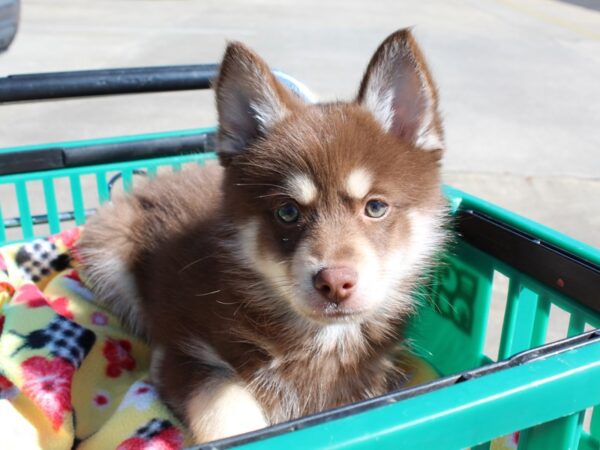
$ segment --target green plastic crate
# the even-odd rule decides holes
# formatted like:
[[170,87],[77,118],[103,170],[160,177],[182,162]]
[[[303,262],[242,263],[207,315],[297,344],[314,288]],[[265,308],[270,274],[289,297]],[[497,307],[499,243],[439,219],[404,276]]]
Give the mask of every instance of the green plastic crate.
[[[459,236],[441,260],[431,281],[415,295],[422,305],[408,327],[408,341],[415,354],[426,361],[441,375],[439,380],[363,402],[277,426],[245,436],[220,441],[205,448],[290,449],[334,448],[405,449],[489,449],[494,438],[520,431],[519,450],[600,449],[600,379],[600,332],[600,283],[600,251],[451,187],[444,188],[456,218]],[[215,158],[214,152],[182,155],[13,174],[0,176],[0,243],[27,240],[83,223],[98,205],[108,201],[112,178],[129,191],[136,182],[137,174],[155,175],[161,170],[179,170],[187,164],[203,164]],[[3,149],[0,155],[28,156],[51,149],[83,148],[93,152],[104,146],[212,134],[215,129],[196,129],[176,132]],[[509,283],[499,348],[490,355],[484,352],[493,285],[502,277],[508,277]],[[551,308],[555,306],[569,317],[564,341],[546,344],[546,335]],[[17,205],[18,210],[6,213],[10,205]]]

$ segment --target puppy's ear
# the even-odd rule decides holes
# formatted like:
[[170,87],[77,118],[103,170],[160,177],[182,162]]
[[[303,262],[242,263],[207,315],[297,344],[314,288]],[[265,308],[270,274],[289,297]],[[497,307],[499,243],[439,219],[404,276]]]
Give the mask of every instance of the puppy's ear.
[[219,123],[219,153],[222,163],[228,164],[232,156],[244,151],[258,138],[265,135],[273,125],[284,118],[293,108],[298,107],[299,101],[293,97],[289,91],[278,82],[265,62],[251,50],[242,44],[237,42],[228,44],[221,66],[215,89]]
[[370,111],[385,130],[401,138],[409,141],[415,146],[425,150],[443,150],[445,146],[442,126],[438,110],[437,90],[423,56],[409,29],[404,29],[391,34],[380,46],[372,57],[360,86],[357,102]]

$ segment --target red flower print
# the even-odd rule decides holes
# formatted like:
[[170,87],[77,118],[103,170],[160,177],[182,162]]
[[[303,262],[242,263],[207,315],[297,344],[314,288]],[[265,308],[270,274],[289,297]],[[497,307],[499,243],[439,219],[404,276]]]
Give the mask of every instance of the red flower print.
[[143,450],[146,448],[145,446],[148,441],[140,437],[132,437],[120,443],[116,450]]
[[12,297],[15,292],[15,289],[13,285],[7,282],[0,282],[0,294],[4,292],[8,293],[9,297]]
[[50,300],[46,297],[43,294],[35,284],[26,284],[20,288],[14,300],[14,303],[26,303],[28,308],[36,308],[45,306],[49,306],[62,316],[72,320],[74,319],[73,313],[68,310],[68,302],[67,298],[63,297],[56,298],[55,300]]
[[117,450],[177,450],[182,448],[183,444],[183,435],[176,427],[172,426],[163,430],[151,438],[149,439],[144,439],[143,437],[135,436],[128,439],[121,443],[117,448]]
[[512,434],[512,438],[513,444],[518,445],[519,441],[519,439],[520,433],[517,431]]
[[2,334],[5,321],[5,317],[4,315],[0,315],[0,335]]
[[78,270],[72,269],[74,270],[70,270],[66,275],[65,273],[65,277],[73,280],[79,283],[80,284],[82,284],[82,282],[78,272],[76,271]]
[[93,293],[85,286],[76,270],[71,270],[66,273],[62,275],[64,279],[69,290],[80,296],[87,301],[92,301],[94,297]]
[[41,356],[34,356],[29,358],[21,364],[23,371],[25,382],[22,389],[23,393],[32,399],[33,401],[45,414],[49,418],[55,431],[63,424],[65,413],[71,411],[71,382],[75,368],[67,361],[61,358],[47,359]]
[[66,297],[60,297],[49,302],[50,306],[59,314],[68,319],[73,320],[74,316],[72,312],[67,308],[69,304]]
[[107,339],[103,348],[103,353],[108,362],[106,369],[106,374],[108,377],[115,378],[120,376],[123,370],[131,371],[135,369],[136,364],[135,360],[131,355],[131,344],[129,341],[121,339],[122,340]]
[[60,240],[62,241],[65,246],[69,249],[71,249],[79,238],[81,232],[81,228],[73,228],[64,231],[58,234],[52,236],[48,238],[51,242],[55,243]]
[[13,383],[4,376],[0,374],[0,400],[9,399],[9,400],[16,396],[19,390],[13,385]]
[[12,387],[13,386],[12,382],[2,375],[0,375],[0,391],[3,391],[8,389]]
[[17,292],[17,294],[13,301],[14,304],[26,303],[28,308],[35,308],[48,305],[48,301],[47,299],[40,290],[35,284],[26,284],[21,286]]
[[109,393],[103,390],[97,391],[92,401],[94,405],[99,409],[103,409],[109,405],[111,400],[110,397]]
[[181,432],[175,427],[171,427],[162,431],[156,436],[152,440],[157,442],[157,444],[162,444],[162,446],[157,445],[156,449],[157,448],[163,448],[166,450],[176,449],[180,449],[183,445],[183,436]]

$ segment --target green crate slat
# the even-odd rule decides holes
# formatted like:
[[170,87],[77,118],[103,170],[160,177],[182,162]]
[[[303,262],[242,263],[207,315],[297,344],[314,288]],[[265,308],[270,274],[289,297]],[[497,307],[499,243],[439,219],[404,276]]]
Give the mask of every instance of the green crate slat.
[[597,440],[590,436],[588,436],[584,434],[582,434],[579,445],[578,450],[600,450],[600,441]]
[[60,224],[59,213],[57,205],[56,196],[54,185],[54,178],[50,177],[44,177],[43,182],[44,197],[46,208],[46,212],[48,216],[49,231],[53,234],[60,232]]
[[520,435],[518,450],[576,450],[579,442],[579,435],[581,431],[581,413],[574,414],[547,422],[530,429],[523,431]]
[[580,313],[572,313],[570,317],[568,328],[568,337],[574,336],[583,332],[585,328],[585,316]]
[[108,186],[107,175],[106,171],[96,171],[95,175],[96,179],[96,188],[100,204],[103,204],[109,200],[110,196]]
[[71,193],[74,212],[75,220],[75,225],[83,225],[86,219],[80,176],[76,175],[72,175],[69,177],[70,183]]
[[0,204],[0,243],[4,242],[7,240],[6,237],[6,229],[4,224],[4,220],[2,211],[2,207]]
[[600,409],[599,407],[595,407],[592,416],[590,426],[590,433],[600,444]]
[[573,435],[572,442],[574,449],[577,449],[578,447],[579,442],[581,442],[581,437],[584,433],[583,429],[586,412],[586,410],[581,410],[577,415],[577,423],[576,428]]
[[155,165],[148,165],[146,168],[147,174],[150,179],[152,179],[156,177],[157,175],[157,166]]
[[129,168],[122,170],[121,174],[123,183],[123,188],[125,192],[131,192],[131,191],[133,187],[133,169]]
[[543,345],[545,343],[549,316],[551,303],[547,296],[541,294],[538,298],[533,327],[530,343],[527,348]]
[[499,359],[504,359],[526,349],[530,348],[532,333],[537,310],[537,294],[531,290],[523,286],[520,277],[512,277],[509,282],[509,286],[506,310],[504,320],[499,351]]
[[27,189],[25,180],[21,180],[15,183],[15,188],[18,204],[19,215],[21,220],[21,227],[23,239],[32,239],[34,236],[34,232]]
[[[512,301],[516,303],[517,308],[516,321],[519,325],[515,330],[512,340],[512,344],[508,356],[510,356],[530,348],[535,319],[538,310],[537,309],[539,295],[519,282],[517,282],[515,292],[512,294],[516,296]],[[509,297],[512,295],[509,292]]]
[[518,309],[516,300],[517,296],[515,291],[519,288],[518,281],[513,278],[509,278],[509,290],[507,296],[505,310],[502,327],[500,342],[499,346],[498,359],[501,360],[508,358],[512,352],[513,342],[515,331],[517,327],[517,321],[516,321]]

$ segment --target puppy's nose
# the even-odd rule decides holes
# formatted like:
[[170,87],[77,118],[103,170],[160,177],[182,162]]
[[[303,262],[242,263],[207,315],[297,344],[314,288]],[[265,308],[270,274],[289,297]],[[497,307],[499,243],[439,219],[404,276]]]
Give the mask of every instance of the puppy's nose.
[[333,302],[339,303],[349,298],[353,292],[357,283],[358,275],[355,270],[348,267],[336,267],[332,268],[325,268],[319,271],[314,278],[313,283],[315,289],[321,293],[324,297]]

